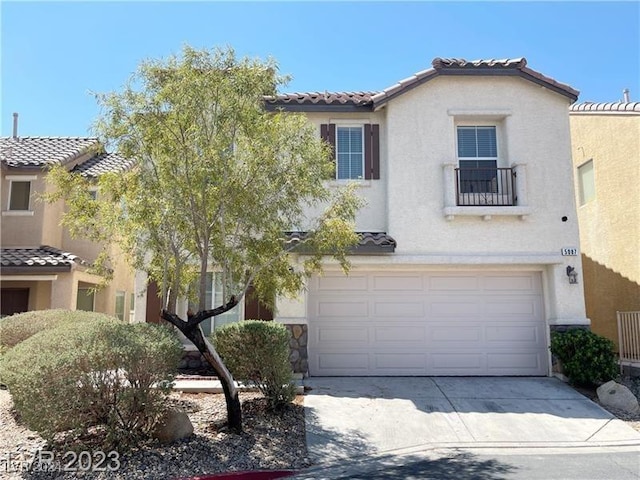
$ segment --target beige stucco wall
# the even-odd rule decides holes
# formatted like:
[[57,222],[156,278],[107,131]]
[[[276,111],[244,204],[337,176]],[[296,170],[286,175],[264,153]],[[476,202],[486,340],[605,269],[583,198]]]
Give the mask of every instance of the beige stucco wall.
[[[30,246],[39,246],[43,244],[43,225],[45,221],[46,205],[37,199],[36,193],[44,190],[43,174],[39,171],[8,171],[2,170],[1,217],[2,226],[1,231],[1,242],[3,247]],[[30,212],[8,212],[11,179],[17,176],[32,179],[31,189]]]
[[[588,324],[582,287],[583,275],[580,255],[563,257],[560,250],[565,247],[579,248],[579,234],[574,192],[568,109],[569,99],[525,80],[511,77],[437,77],[397,97],[375,114],[308,114],[315,125],[339,119],[362,119],[381,124],[381,180],[363,184],[359,191],[366,196],[369,208],[358,215],[357,230],[376,229],[387,232],[398,242],[395,253],[388,255],[351,257],[353,268],[374,269],[467,271],[472,269],[529,270],[541,272],[543,283],[546,322],[550,325]],[[495,124],[498,129],[498,167],[525,165],[526,174],[516,178],[516,188],[528,191],[526,207],[491,207],[501,212],[488,216],[478,215],[484,208],[474,207],[458,210],[454,216],[447,216],[444,164],[457,164],[456,124]],[[285,323],[305,323],[307,312],[306,291],[295,299],[280,298],[277,302],[276,319]],[[566,273],[567,265],[577,269],[580,285],[570,285]],[[332,262],[327,262],[326,268],[337,268]]]
[[[584,287],[588,314],[592,321],[593,330],[617,342],[616,311],[640,311],[640,188],[640,112],[623,114],[596,112],[571,112],[570,119],[572,142],[572,152],[574,171],[588,160],[593,160],[594,172],[595,198],[578,208],[581,248],[584,258],[586,276]],[[578,179],[576,174],[576,192],[578,192]]]

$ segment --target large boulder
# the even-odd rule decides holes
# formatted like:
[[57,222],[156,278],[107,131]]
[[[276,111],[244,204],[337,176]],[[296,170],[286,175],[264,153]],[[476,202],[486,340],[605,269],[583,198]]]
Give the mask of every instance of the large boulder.
[[603,406],[613,408],[629,414],[635,414],[640,412],[640,408],[638,400],[630,390],[626,386],[619,384],[614,381],[610,381],[598,387],[597,391],[598,399]]
[[163,415],[154,431],[153,437],[157,439],[162,443],[171,443],[179,439],[186,438],[192,435],[194,431],[193,426],[188,416],[185,412],[178,410],[170,409]]

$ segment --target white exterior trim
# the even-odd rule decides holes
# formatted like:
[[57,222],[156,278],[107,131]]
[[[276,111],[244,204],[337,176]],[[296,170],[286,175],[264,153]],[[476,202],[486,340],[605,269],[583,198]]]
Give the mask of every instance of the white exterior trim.
[[55,281],[58,279],[58,275],[0,275],[0,281]]

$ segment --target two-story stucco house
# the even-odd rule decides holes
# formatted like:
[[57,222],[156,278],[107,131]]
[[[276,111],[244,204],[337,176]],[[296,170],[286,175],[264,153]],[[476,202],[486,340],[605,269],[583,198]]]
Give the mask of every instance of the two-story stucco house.
[[21,137],[17,136],[17,118],[14,118],[14,136],[0,138],[1,182],[1,242],[0,261],[1,312],[2,316],[27,311],[55,308],[92,310],[117,316],[128,321],[134,303],[133,272],[121,255],[115,255],[113,279],[105,288],[94,291],[103,279],[87,271],[89,266],[105,247],[83,239],[73,239],[60,223],[64,208],[64,202],[46,203],[38,196],[53,187],[47,182],[47,167],[58,164],[92,179],[107,171],[120,171],[131,166],[127,160],[115,154],[103,153],[97,138]]
[[379,92],[304,93],[284,94],[266,99],[267,109],[304,113],[336,151],[336,185],[355,180],[368,205],[357,216],[357,231],[362,232],[360,245],[351,257],[352,271],[345,277],[336,265],[327,262],[324,274],[310,278],[306,289],[296,300],[278,299],[275,320],[286,323],[292,332],[292,359],[298,370],[314,375],[549,375],[551,371],[549,347],[550,330],[589,324],[585,311],[573,177],[568,107],[577,99],[578,91],[530,69],[524,59],[466,61],[436,58],[431,67]]
[[[640,311],[640,102],[632,102],[626,97],[622,102],[600,103],[587,102],[572,105],[570,109],[570,119],[583,267],[586,310],[592,322],[592,330],[618,343],[616,312]],[[635,333],[633,343],[638,344],[640,333],[636,328],[626,333],[631,337]]]

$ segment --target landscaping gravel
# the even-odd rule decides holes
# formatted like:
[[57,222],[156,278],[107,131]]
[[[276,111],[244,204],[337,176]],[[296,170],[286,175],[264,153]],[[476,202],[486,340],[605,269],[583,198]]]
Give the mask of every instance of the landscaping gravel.
[[[63,472],[58,468],[52,472],[18,472],[27,465],[19,460],[32,458],[32,452],[46,449],[45,442],[36,434],[17,423],[8,391],[0,389],[0,478],[15,479],[72,479],[76,478],[95,479],[176,479],[184,477],[230,471],[267,469],[272,470],[297,470],[309,465],[305,441],[303,399],[299,396],[292,405],[279,413],[270,413],[265,410],[265,402],[259,393],[240,393],[243,411],[244,429],[243,434],[235,434],[225,430],[226,408],[224,396],[220,394],[194,394],[172,393],[172,402],[178,404],[187,412],[194,427],[194,436],[168,445],[161,445],[156,442],[140,446],[137,450],[119,457],[120,466],[116,471],[80,472],[80,457],[72,466],[76,471]],[[113,461],[116,455],[108,456],[100,466],[109,467],[117,465]],[[94,465],[101,456],[94,451],[84,455],[87,462],[91,455]],[[57,457],[63,464],[73,459],[70,453],[66,458]]]

